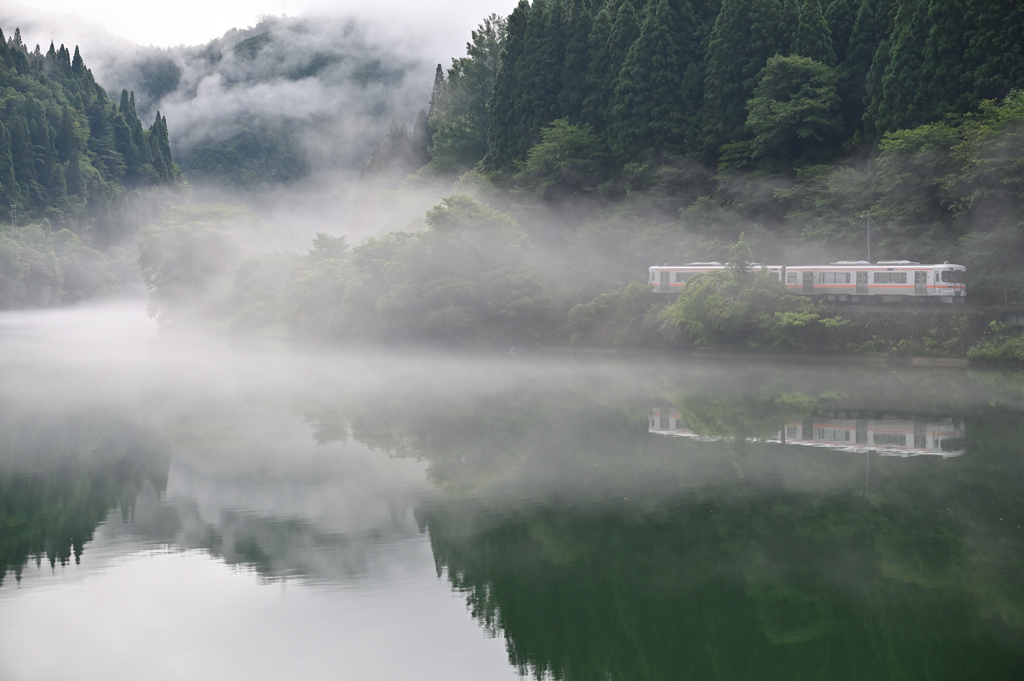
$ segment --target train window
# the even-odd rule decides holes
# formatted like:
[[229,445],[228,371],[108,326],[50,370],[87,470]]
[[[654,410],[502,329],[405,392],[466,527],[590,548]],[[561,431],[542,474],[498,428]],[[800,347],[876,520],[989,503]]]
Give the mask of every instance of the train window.
[[789,426],[787,425],[785,430],[787,439],[796,439],[798,436],[798,430],[797,426]]
[[787,275],[787,284],[798,284],[798,274],[794,272],[788,272]]
[[895,434],[873,433],[873,443],[877,445],[885,445],[906,447],[907,439],[906,434]]
[[685,282],[690,278],[691,274],[682,272],[677,272],[675,276],[675,282]]
[[945,271],[941,272],[941,279],[943,282],[956,283],[964,283],[965,279],[963,271],[957,270],[953,270],[949,271]]
[[846,283],[850,283],[850,273],[838,272],[823,272],[819,274],[819,283],[825,284]]
[[876,272],[874,275],[874,284],[905,284],[907,280],[907,274],[904,272]]
[[834,428],[821,428],[817,430],[817,438],[815,439],[826,441],[849,441],[850,430],[842,430]]

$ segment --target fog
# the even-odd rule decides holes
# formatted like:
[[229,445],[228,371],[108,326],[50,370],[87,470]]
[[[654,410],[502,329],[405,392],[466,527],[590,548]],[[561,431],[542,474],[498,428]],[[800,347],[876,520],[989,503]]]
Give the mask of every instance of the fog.
[[[56,642],[83,661],[73,678],[135,673],[172,647],[189,650],[189,662],[161,664],[159,678],[179,678],[197,664],[207,671],[239,658],[228,677],[271,678],[282,671],[282,649],[306,651],[286,664],[314,675],[347,663],[368,679],[408,673],[408,657],[393,652],[397,644],[428,668],[467,678],[504,678],[508,673],[505,633],[488,623],[450,548],[563,509],[574,519],[656,517],[673,504],[700,506],[712,498],[724,508],[768,503],[772,498],[857,500],[917,495],[917,503],[937,503],[956,479],[984,463],[971,448],[959,459],[902,459],[767,442],[785,421],[849,410],[913,419],[1014,413],[1021,400],[1020,383],[997,373],[898,368],[879,362],[729,359],[671,360],[663,356],[568,352],[433,352],[414,350],[294,348],[190,331],[160,331],[135,299],[67,310],[0,313],[0,487],[16,512],[22,539],[6,546],[0,625],[6,632],[0,670],[15,679],[51,673],[54,657],[43,653]],[[718,434],[703,441],[666,437],[648,425],[651,411],[671,403],[692,428]],[[114,645],[125,647],[115,674],[104,661]],[[563,539],[549,545],[555,556],[572,555],[573,543]],[[784,569],[762,557],[756,574]],[[458,660],[440,663],[454,649]]]

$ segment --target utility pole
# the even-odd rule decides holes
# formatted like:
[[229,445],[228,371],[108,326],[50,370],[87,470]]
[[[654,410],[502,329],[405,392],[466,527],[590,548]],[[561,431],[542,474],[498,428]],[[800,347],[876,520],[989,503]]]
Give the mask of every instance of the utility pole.
[[867,236],[867,260],[870,264],[871,260],[871,225],[870,210],[865,213],[866,220]]
[[867,259],[870,264],[871,261],[871,226],[870,211],[868,211],[866,215],[867,223]]

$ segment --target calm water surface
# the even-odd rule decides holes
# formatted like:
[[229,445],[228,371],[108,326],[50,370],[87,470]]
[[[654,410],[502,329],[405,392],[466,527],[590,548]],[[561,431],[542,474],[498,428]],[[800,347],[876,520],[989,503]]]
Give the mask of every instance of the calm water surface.
[[858,364],[563,356],[296,352],[158,335],[136,304],[0,317],[0,679],[519,679],[1024,679],[1024,378],[1002,371],[948,370]]

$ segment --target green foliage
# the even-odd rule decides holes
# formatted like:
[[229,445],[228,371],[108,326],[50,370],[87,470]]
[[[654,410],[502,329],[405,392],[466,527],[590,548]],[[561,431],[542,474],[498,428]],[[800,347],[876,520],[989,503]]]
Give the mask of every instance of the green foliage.
[[487,136],[489,124],[488,105],[501,64],[501,54],[505,38],[506,22],[504,18],[491,14],[471,35],[471,40],[467,45],[467,56],[453,61],[446,81],[439,68],[432,97],[428,120],[431,131],[429,155],[432,168],[444,172],[457,172],[469,169],[482,159],[487,151]]
[[123,245],[138,232],[140,218],[163,203],[155,195],[144,208],[139,206],[140,190],[177,185],[181,176],[170,154],[166,119],[158,115],[147,131],[135,112],[134,94],[122,91],[119,104],[112,102],[95,80],[76,47],[73,58],[66,47],[31,52],[19,39],[7,40],[0,31],[0,205],[16,205],[20,224],[46,224],[45,233],[34,228],[4,237],[9,258],[19,259],[28,269],[14,267],[4,275],[6,291],[0,306],[46,305],[73,302],[92,295],[106,295],[120,289],[124,277],[114,276],[109,268],[123,256]]
[[790,50],[793,55],[806,57],[827,66],[836,66],[836,57],[833,47],[831,30],[822,10],[821,0],[802,0],[799,11],[799,21],[797,30]]
[[[309,171],[309,164],[300,142],[295,135],[286,131],[273,131],[261,126],[245,129],[224,140],[203,142],[193,146],[181,157],[181,168],[195,181],[225,184],[239,188],[252,190],[274,184],[285,184],[295,182],[306,176]],[[391,161],[380,161],[376,164],[385,164]],[[375,157],[380,154],[375,147]]]
[[649,286],[643,282],[632,282],[622,290],[601,294],[590,302],[577,304],[570,309],[565,324],[569,345],[597,345],[607,347],[620,347],[646,340],[646,318],[657,305],[651,301]]
[[412,133],[405,126],[393,121],[390,130],[383,140],[376,144],[369,159],[361,168],[361,176],[365,177],[373,175],[392,174],[403,176],[420,168],[427,163],[428,130],[426,112],[421,109]]
[[978,362],[1024,365],[1024,333],[1003,323],[997,322],[991,322],[988,337],[969,349],[967,355],[970,360]]
[[820,334],[819,314],[814,304],[805,298],[788,293],[784,285],[771,273],[730,271],[718,271],[702,274],[691,278],[675,303],[661,314],[664,330],[673,340],[701,347],[760,349],[812,347]]
[[255,214],[244,208],[219,205],[190,205],[175,207],[157,223],[143,229],[139,245],[139,269],[150,296],[149,313],[165,324],[180,322],[189,316],[197,323],[209,320],[214,314],[219,296],[223,295],[227,275],[258,247],[260,241],[268,237],[268,228]]
[[597,186],[603,179],[607,153],[601,140],[592,133],[589,125],[577,126],[569,124],[568,119],[558,119],[541,131],[541,142],[531,148],[524,162],[520,164],[516,179],[523,186],[545,198],[555,198],[590,190]]
[[779,52],[782,40],[781,21],[781,6],[777,0],[755,0],[751,3],[740,0],[723,0],[722,7],[711,34],[706,58],[707,66],[704,105],[704,128],[707,147],[716,151],[725,144],[740,139],[747,114],[744,107],[756,86],[756,78],[771,57]]
[[834,70],[823,64],[806,57],[797,56],[787,57],[776,56],[771,58],[758,77],[758,83],[747,105],[748,113],[746,128],[753,136],[749,146],[751,159],[765,163],[777,171],[825,159],[834,154],[842,131],[839,113],[839,99],[836,92],[837,75]]
[[0,309],[42,307],[75,303],[85,299],[106,297],[118,294],[137,285],[137,273],[131,264],[129,252],[120,248],[112,248],[103,253],[89,247],[77,236],[66,228],[52,233],[47,225],[34,224],[20,227],[17,232],[0,232]]
[[552,332],[554,302],[543,281],[531,270],[529,240],[513,219],[464,195],[448,196],[426,214],[427,230],[415,233],[395,233],[369,240],[350,250],[344,238],[318,233],[308,254],[262,253],[252,244],[266,230],[255,216],[242,209],[214,205],[174,209],[162,222],[144,230],[138,261],[150,293],[150,312],[164,324],[191,323],[221,328],[233,333],[255,333],[312,340],[437,343],[452,346],[529,343]]
[[611,127],[609,139],[619,159],[632,160],[652,151],[663,153],[683,153],[694,111],[691,103],[697,94],[693,89],[684,88],[684,78],[687,67],[693,62],[696,52],[693,16],[687,3],[682,3],[678,11],[666,0],[659,0],[648,5],[638,37],[627,52],[618,77],[610,110]]
[[[1024,12],[996,0],[963,3],[880,0],[756,0],[725,0],[720,4],[680,0],[653,0],[636,5],[628,1],[595,3],[522,0],[508,19],[506,41],[481,41],[489,23],[473,34],[469,58],[455,61],[444,88],[435,87],[433,102],[449,90],[434,136],[436,167],[446,171],[461,171],[483,156],[485,170],[511,173],[538,140],[541,128],[564,117],[573,125],[585,124],[615,152],[615,170],[652,162],[671,163],[674,156],[695,155],[712,164],[724,156],[728,166],[737,167],[750,155],[748,106],[770,59],[803,57],[836,71],[802,75],[815,81],[803,98],[805,107],[775,114],[789,123],[765,123],[766,127],[798,127],[799,153],[777,158],[760,144],[754,155],[771,157],[768,169],[790,171],[793,165],[835,157],[843,140],[848,151],[861,151],[889,131],[939,121],[946,113],[966,113],[1022,84],[1024,44],[1014,31],[1023,24]],[[471,96],[460,96],[463,86],[454,86],[463,64],[486,64],[487,79],[469,78]],[[493,78],[493,96],[482,109],[479,95]],[[481,146],[480,121],[487,120],[486,147]],[[493,59],[493,46],[501,43],[501,58]]]

